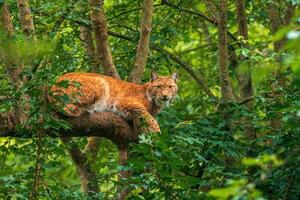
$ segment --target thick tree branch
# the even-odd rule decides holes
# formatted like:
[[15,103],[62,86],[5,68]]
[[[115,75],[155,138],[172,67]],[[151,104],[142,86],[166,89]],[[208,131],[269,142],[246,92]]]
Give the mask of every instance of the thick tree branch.
[[[118,145],[123,145],[133,141],[137,141],[138,132],[134,132],[131,124],[130,124],[122,118],[109,112],[104,113],[95,113],[91,115],[87,114],[77,118],[72,118],[63,116],[59,116],[59,119],[62,119],[66,121],[73,127],[69,130],[65,130],[53,131],[49,130],[44,133],[51,137],[84,137],[91,136],[104,137],[109,139],[113,142]],[[23,132],[17,132],[15,129],[17,124],[13,120],[11,116],[12,112],[4,115],[0,115],[0,125],[1,123],[0,132],[0,137],[12,137],[29,138],[36,137],[35,133],[31,133],[29,129]]]
[[148,56],[150,40],[150,36],[152,27],[153,5],[153,1],[151,0],[144,0],[143,3],[143,15],[140,26],[140,37],[137,48],[136,56],[132,72],[129,78],[130,81],[136,83],[140,83],[142,75],[144,71],[146,64]]

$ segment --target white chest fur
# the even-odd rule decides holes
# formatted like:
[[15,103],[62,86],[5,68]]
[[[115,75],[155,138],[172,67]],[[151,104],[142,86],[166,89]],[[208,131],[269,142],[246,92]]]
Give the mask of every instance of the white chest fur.
[[126,118],[125,114],[119,109],[118,108],[117,103],[118,105],[118,101],[113,101],[110,96],[110,86],[108,82],[106,80],[102,79],[101,78],[100,82],[103,86],[103,94],[102,94],[100,99],[98,100],[87,109],[88,112],[90,113],[107,112],[111,112],[115,113],[115,114],[123,117]]
[[100,77],[99,81],[102,86],[102,94],[100,98],[86,110],[90,113],[99,112],[109,111],[108,110],[109,106],[110,107],[109,103],[110,95],[110,87],[109,83],[105,80],[101,78]]

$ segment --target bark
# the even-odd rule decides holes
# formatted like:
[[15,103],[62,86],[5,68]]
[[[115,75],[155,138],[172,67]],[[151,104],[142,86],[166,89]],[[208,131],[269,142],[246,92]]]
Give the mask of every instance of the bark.
[[[273,35],[281,28],[288,25],[290,23],[295,11],[296,6],[293,6],[291,2],[287,2],[275,1],[276,2],[271,2],[267,5],[267,9],[268,15],[270,22],[271,31]],[[270,126],[275,130],[279,130],[282,125],[281,116],[280,112],[275,115],[275,118],[270,121]],[[286,38],[282,38],[282,39],[275,41],[274,42],[274,49],[277,53],[281,51],[284,46],[286,42]],[[284,87],[286,83],[286,82],[285,78],[281,77],[280,70],[279,68],[278,72],[277,70],[274,75],[278,82],[280,86],[280,87]],[[275,83],[271,83],[273,98],[276,102],[280,104],[280,95],[273,91],[276,91],[276,83],[274,82]],[[282,61],[280,57],[277,57],[276,61],[277,61],[280,65]]]
[[[133,126],[122,118],[111,113],[107,112],[108,113],[96,113],[92,115],[87,114],[77,118],[72,118],[63,116],[59,116],[60,119],[64,119],[71,125],[72,129],[68,130],[62,130],[53,132],[49,130],[43,133],[51,137],[60,137],[65,144],[70,143],[70,137],[80,137],[95,136],[98,138],[89,138],[89,142],[86,147],[84,153],[73,143],[68,150],[74,163],[76,166],[81,180],[82,190],[92,197],[94,192],[98,192],[98,185],[96,173],[92,171],[92,164],[97,154],[99,147],[100,137],[104,137],[109,139],[120,147],[120,163],[125,164],[128,157],[127,149],[124,149],[129,142],[137,142],[139,130],[134,131]],[[18,137],[22,138],[27,137],[29,138],[37,136],[31,133],[30,129],[23,132],[19,132],[15,129],[17,125],[12,117],[11,118],[12,113],[0,116],[0,124],[3,124],[0,128],[0,137]],[[123,189],[121,195],[124,199],[127,194],[128,189]],[[120,177],[127,177],[129,176],[128,172],[122,172]],[[57,134],[58,131],[61,134]]]
[[[225,127],[225,130],[229,131],[232,127],[231,116],[230,118],[229,107],[230,109],[228,102],[232,101],[234,98],[233,94],[229,75],[228,64],[228,59],[227,36],[227,18],[228,4],[228,0],[220,0],[220,5],[218,29],[218,41],[219,73],[220,85],[221,87],[222,101],[219,108],[223,115],[224,121],[227,123]],[[229,167],[233,162],[233,158],[227,155],[224,155],[224,161],[225,165]],[[232,141],[232,137],[229,135],[225,135],[224,140]],[[223,150],[222,154],[225,154],[225,151]]]
[[220,82],[222,97],[223,100],[228,101],[233,100],[233,94],[230,81],[228,66],[228,60],[227,39],[227,29],[226,25],[227,21],[227,14],[228,4],[227,0],[221,0],[220,5],[219,21],[218,26],[218,39],[219,37],[218,43],[218,47],[219,67],[219,74]]
[[23,31],[27,38],[32,38],[34,39],[35,30],[34,25],[33,18],[31,12],[29,0],[17,0],[17,4],[19,12],[20,21],[22,28]]
[[[126,162],[129,157],[128,146],[126,145],[121,145],[119,149],[120,154],[119,155],[119,165],[124,166],[128,163]],[[129,194],[131,190],[130,190],[129,186],[125,186],[125,187],[118,186],[117,190],[119,195],[118,199],[121,200],[125,200],[127,195]],[[124,170],[119,173],[119,181],[125,178],[129,178],[131,176],[131,172],[127,170]]]
[[2,17],[4,29],[6,32],[8,36],[8,38],[10,38],[14,37],[14,28],[12,22],[11,16],[8,3],[5,0],[4,2],[1,9],[2,11],[1,10],[2,14]]
[[[240,90],[240,94],[241,100],[248,98],[252,96],[253,96],[253,91],[252,78],[251,73],[250,64],[247,59],[247,58],[242,55],[241,54],[240,60],[243,68],[241,69],[238,68],[238,74],[237,72]],[[237,19],[238,25],[238,30],[239,36],[242,36],[245,41],[242,46],[244,48],[248,48],[248,31],[246,14],[245,1],[243,0],[236,0]],[[250,101],[246,104],[251,107],[252,102]]]
[[143,14],[140,26],[140,37],[137,48],[136,56],[133,68],[131,75],[129,79],[132,82],[136,83],[140,83],[142,75],[144,71],[146,64],[148,56],[149,51],[150,37],[152,26],[153,6],[153,1],[151,0],[144,0],[143,5]]
[[204,2],[206,6],[210,16],[216,21],[218,21],[218,15],[217,17],[218,11],[216,4],[212,1],[210,0],[204,0]]
[[[17,65],[17,64],[11,53],[15,47],[8,44],[6,47],[6,53],[2,53],[3,58],[5,66],[7,72],[11,83],[12,83],[15,87],[17,82],[18,83],[20,72],[21,74],[21,69],[15,65]],[[8,2],[4,2],[1,8],[1,16],[3,23],[3,27],[8,37],[9,38],[13,38],[15,33],[14,32],[14,28],[12,22],[9,6],[7,3]]]
[[103,0],[91,0],[89,1],[90,7],[90,16],[96,44],[96,47],[97,55],[99,59],[101,65],[104,71],[104,74],[120,79],[119,75],[114,65],[108,41],[108,30],[104,13],[103,6]]
[[[272,34],[274,34],[281,28],[289,24],[294,14],[295,10],[295,6],[293,6],[290,2],[283,6],[287,8],[286,9],[282,14],[279,9],[273,2],[272,2],[267,5],[267,9],[268,17],[270,21],[270,25]],[[274,50],[277,52],[279,52],[283,47],[286,42],[286,39],[284,38],[274,42]]]
[[73,161],[76,166],[80,179],[81,183],[81,187],[82,191],[90,195],[91,196],[95,193],[99,192],[99,191],[96,173],[92,171],[91,165],[87,158],[89,157],[79,149],[76,145],[71,142],[70,138],[61,138],[62,141],[66,146],[71,157]]
[[[119,146],[132,142],[137,141],[138,135],[138,131],[134,131],[132,125],[126,121],[121,117],[109,112],[104,113],[95,113],[91,115],[87,114],[77,118],[66,117],[64,116],[57,117],[64,120],[68,122],[72,128],[69,130],[62,130],[54,132],[50,130],[45,131],[44,135],[45,134],[51,137],[85,137],[89,136],[104,137],[109,139],[113,142]],[[12,117],[12,113],[9,113],[0,115],[0,124],[3,124],[0,128],[0,137],[12,137],[29,138],[36,137],[36,135],[30,131],[30,128],[24,129],[23,132],[18,132],[16,129],[17,124]]]
[[[21,79],[20,75],[22,71],[22,67],[23,66],[18,63],[13,55],[16,47],[14,44],[9,41],[5,46],[4,49],[0,49],[2,51],[1,54],[2,58],[4,62],[4,66],[10,82],[16,89],[18,89],[21,83]],[[9,9],[9,5],[5,1],[1,9],[1,17],[3,21],[3,26],[6,33],[8,37],[8,39],[12,39],[13,38],[15,34],[10,12]],[[14,104],[12,108],[14,115],[10,116],[19,124],[22,120],[23,122],[25,117],[18,105]],[[20,104],[20,101],[18,101],[17,104]]]
[[92,72],[98,72],[100,68],[98,59],[97,58],[95,47],[93,41],[92,33],[91,30],[84,26],[80,26],[80,37],[83,42],[83,46],[84,46],[86,53],[86,54],[88,57],[90,65],[92,66],[91,71]]
[[[253,89],[251,69],[250,62],[247,58],[242,55],[241,54],[240,60],[240,64],[237,69],[237,77],[239,85],[240,93],[240,97],[242,101],[247,102],[245,103],[249,110],[253,109]],[[243,48],[248,48],[248,38],[249,40],[248,33],[246,10],[245,1],[243,0],[236,0],[236,8],[237,14],[238,30],[239,36],[242,36],[245,41],[242,45]],[[244,127],[246,134],[249,140],[251,141],[256,139],[256,134],[253,126],[249,123],[246,123],[251,121],[251,119],[247,117],[243,117],[242,119],[241,117],[241,123],[246,124]],[[248,156],[253,156],[252,150],[251,150],[247,152]]]

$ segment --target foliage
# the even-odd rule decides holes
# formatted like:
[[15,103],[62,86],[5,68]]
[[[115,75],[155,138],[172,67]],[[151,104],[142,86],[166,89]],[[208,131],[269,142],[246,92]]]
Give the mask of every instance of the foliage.
[[[99,154],[93,164],[93,169],[97,172],[100,188],[99,194],[95,194],[98,199],[112,199],[116,196],[117,174],[120,170],[131,170],[132,176],[121,183],[132,188],[128,199],[297,199],[300,195],[300,136],[300,92],[300,55],[299,10],[297,10],[291,23],[272,34],[267,12],[263,9],[268,1],[247,1],[247,9],[249,32],[249,45],[245,47],[239,46],[237,41],[229,41],[237,56],[243,55],[248,58],[251,65],[255,91],[252,109],[236,101],[229,104],[230,121],[224,120],[224,114],[219,101],[209,98],[185,70],[168,56],[157,51],[151,51],[143,81],[149,81],[149,71],[154,68],[162,75],[176,70],[180,73],[179,94],[171,107],[163,110],[157,117],[162,130],[161,135],[140,135],[138,144],[131,144],[130,158],[127,166],[119,166],[116,146],[106,139],[101,144]],[[0,30],[0,95],[12,97],[5,101],[0,100],[0,114],[6,112],[25,94],[32,96],[30,100],[21,102],[24,107],[29,104],[31,109],[27,113],[30,117],[26,124],[34,128],[32,133],[22,133],[25,138],[0,138],[0,199],[27,199],[31,192],[34,175],[38,139],[28,139],[40,130],[70,128],[65,122],[56,120],[51,114],[52,106],[46,102],[44,88],[53,84],[58,76],[64,73],[74,71],[89,71],[92,67],[79,36],[79,25],[88,23],[87,1],[62,0],[42,1],[30,1],[36,29],[37,41],[29,41],[24,39],[18,19],[18,11],[15,1],[9,1],[14,25],[17,35],[10,40]],[[181,11],[155,1],[153,29],[151,36],[151,44],[163,47],[189,63],[198,76],[202,78],[216,97],[221,97],[217,60],[217,29],[214,25],[191,13]],[[80,191],[80,181],[74,165],[64,146],[58,139],[43,137],[41,141],[41,166],[39,199],[91,199]],[[130,37],[134,42],[139,38],[140,1],[116,0],[105,2],[105,11],[110,31]],[[128,77],[134,61],[136,43],[116,37],[108,37],[116,67],[124,80]],[[5,60],[9,56],[19,65],[24,65],[25,70],[21,76],[30,80],[19,88],[15,88],[9,80],[5,70]],[[179,7],[198,12],[202,12],[213,18],[204,1],[171,1]],[[230,1],[228,29],[236,35],[237,28],[234,1]],[[238,94],[238,83],[235,77],[234,64],[230,63],[230,73],[234,90]],[[273,43],[283,38],[287,40],[283,50],[278,52],[274,51]],[[257,137],[250,140],[245,131],[247,125],[253,127]],[[76,139],[82,148],[86,142],[85,139]],[[300,1],[292,0],[293,4],[298,5]],[[239,42],[243,42],[243,38],[238,38]]]

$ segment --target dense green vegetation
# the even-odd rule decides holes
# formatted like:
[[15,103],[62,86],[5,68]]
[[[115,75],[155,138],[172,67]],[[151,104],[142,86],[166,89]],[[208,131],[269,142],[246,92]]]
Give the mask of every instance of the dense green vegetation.
[[[81,28],[85,26],[87,32],[92,32],[88,2],[84,0],[31,0],[30,5],[34,23],[34,36],[25,34],[19,19],[19,10],[15,1],[0,0],[1,10],[4,4],[8,2],[15,33],[11,38],[5,29],[5,24],[1,22],[0,45],[0,110],[2,118],[17,105],[27,118],[22,124],[16,124],[15,130],[18,134],[14,137],[4,137],[1,128],[5,123],[0,120],[0,187],[0,199],[113,199],[118,195],[117,186],[132,188],[127,199],[300,199],[300,67],[299,0],[264,0],[254,1],[246,0],[246,9],[248,40],[241,34],[238,27],[236,1],[228,1],[227,40],[229,75],[233,92],[233,98],[224,98],[218,52],[223,51],[218,44],[220,31],[214,22],[219,22],[220,0],[196,1],[197,0],[154,1],[154,8],[149,56],[142,82],[147,82],[153,69],[160,74],[168,74],[174,71],[179,71],[179,94],[170,107],[164,109],[157,117],[162,134],[139,135],[139,142],[130,144],[129,159],[126,165],[120,165],[118,149],[109,139],[101,139],[99,151],[96,155],[87,155],[100,190],[96,193],[85,193],[81,191],[80,178],[65,144],[58,138],[40,134],[49,130],[53,132],[70,128],[66,122],[53,118],[53,108],[46,98],[47,93],[46,88],[54,83],[57,77],[67,72],[79,71],[104,73],[103,68],[95,68],[95,64],[86,51],[84,42],[80,35]],[[109,31],[109,43],[116,68],[123,80],[128,80],[134,61],[138,42],[143,1],[116,0],[104,2],[104,9]],[[252,81],[251,87],[254,92],[247,95],[240,91],[244,83],[238,79],[248,75]],[[20,67],[24,68],[19,76],[23,81],[19,84],[10,81],[9,70]],[[73,138],[71,144],[83,149],[87,141],[87,137]],[[118,173],[123,170],[130,170],[132,175],[118,182]]]

